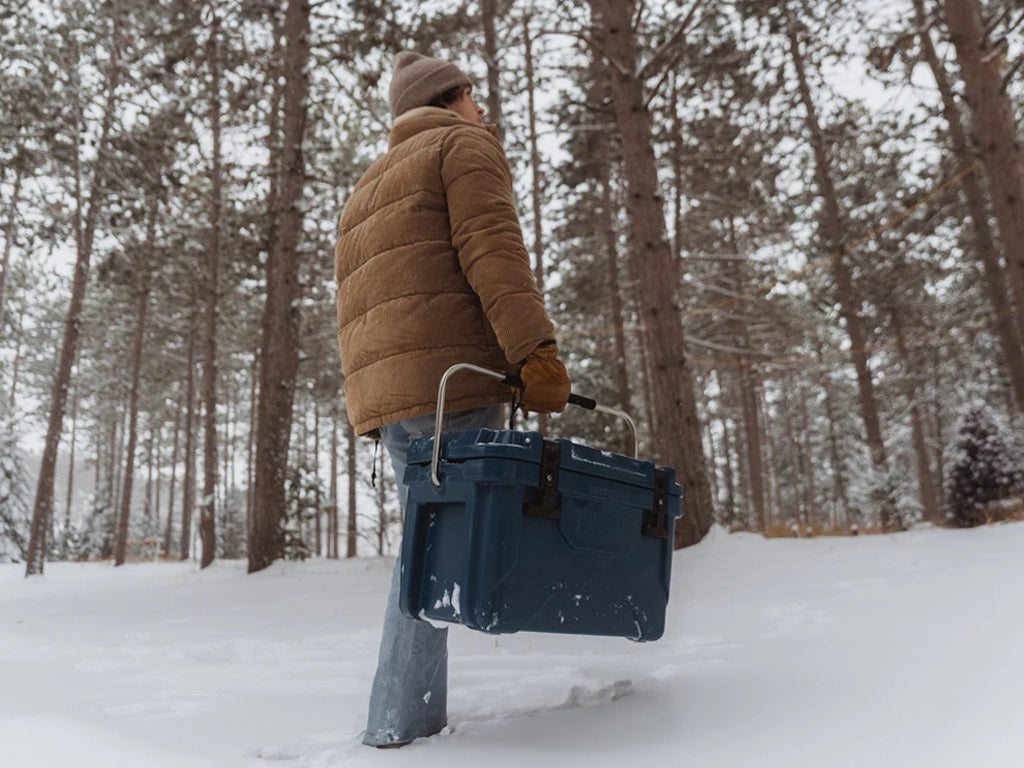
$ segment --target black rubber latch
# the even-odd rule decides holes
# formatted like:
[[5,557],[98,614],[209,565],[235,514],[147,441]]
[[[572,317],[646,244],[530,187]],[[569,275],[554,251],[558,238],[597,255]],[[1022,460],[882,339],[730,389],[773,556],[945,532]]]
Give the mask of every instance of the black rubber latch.
[[663,539],[668,539],[667,511],[668,493],[668,476],[665,468],[655,468],[655,479],[653,493],[653,508],[644,511],[642,530],[642,535]]
[[527,502],[523,504],[523,511],[525,515],[542,517],[556,520],[560,519],[560,495],[557,490],[560,464],[560,449],[557,441],[545,439],[543,445],[539,482],[535,492],[535,501]]

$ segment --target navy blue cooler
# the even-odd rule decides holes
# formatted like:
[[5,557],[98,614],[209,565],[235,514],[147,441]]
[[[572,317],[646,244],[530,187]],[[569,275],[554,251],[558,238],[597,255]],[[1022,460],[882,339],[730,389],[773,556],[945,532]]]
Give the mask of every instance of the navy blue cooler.
[[[663,632],[670,585],[674,524],[681,511],[681,491],[672,468],[602,451],[565,439],[545,439],[537,432],[481,429],[415,440],[410,447],[405,480],[409,490],[401,555],[400,609],[407,616],[462,624],[472,629],[497,634],[525,631],[614,636],[646,641],[659,639]],[[458,370],[469,369],[499,378],[505,375],[462,364],[445,373],[439,394],[439,424],[447,376]],[[633,428],[628,416],[574,395],[574,403],[621,415]]]

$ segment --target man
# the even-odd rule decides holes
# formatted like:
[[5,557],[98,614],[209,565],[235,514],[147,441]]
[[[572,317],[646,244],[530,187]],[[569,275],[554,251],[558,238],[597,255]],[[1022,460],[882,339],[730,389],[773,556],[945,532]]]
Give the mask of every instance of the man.
[[[567,402],[570,385],[525,249],[515,209],[510,168],[492,127],[482,124],[483,110],[475,103],[469,78],[456,65],[407,51],[396,55],[389,97],[394,120],[387,152],[361,177],[342,213],[335,255],[338,331],[348,416],[357,434],[381,436],[391,458],[404,510],[408,491],[402,482],[409,443],[415,437],[433,434],[437,387],[443,372],[455,363],[473,363],[489,369],[518,372],[524,383],[523,406],[535,412],[559,412]],[[440,731],[447,722],[447,631],[401,615],[398,606],[399,573],[397,563],[386,610],[377,672],[373,684],[364,743],[376,747],[400,746]],[[509,401],[512,393],[499,381],[464,372],[449,381],[443,428],[445,432],[485,427],[500,428],[500,404]]]

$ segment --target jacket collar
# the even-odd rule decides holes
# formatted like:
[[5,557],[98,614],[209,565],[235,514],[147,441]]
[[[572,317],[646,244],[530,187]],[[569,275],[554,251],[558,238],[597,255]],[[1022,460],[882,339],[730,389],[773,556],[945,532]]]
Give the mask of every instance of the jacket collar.
[[464,126],[474,127],[485,130],[493,136],[497,137],[497,126],[488,124],[478,124],[469,122],[451,110],[429,106],[411,109],[397,118],[394,123],[389,136],[389,150],[415,135],[424,131],[438,128]]

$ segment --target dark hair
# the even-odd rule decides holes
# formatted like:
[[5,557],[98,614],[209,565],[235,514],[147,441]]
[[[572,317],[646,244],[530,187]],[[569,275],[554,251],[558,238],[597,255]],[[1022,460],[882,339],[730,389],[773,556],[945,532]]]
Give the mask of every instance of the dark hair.
[[446,108],[460,99],[467,86],[465,85],[458,85],[443,92],[430,101],[427,106]]

